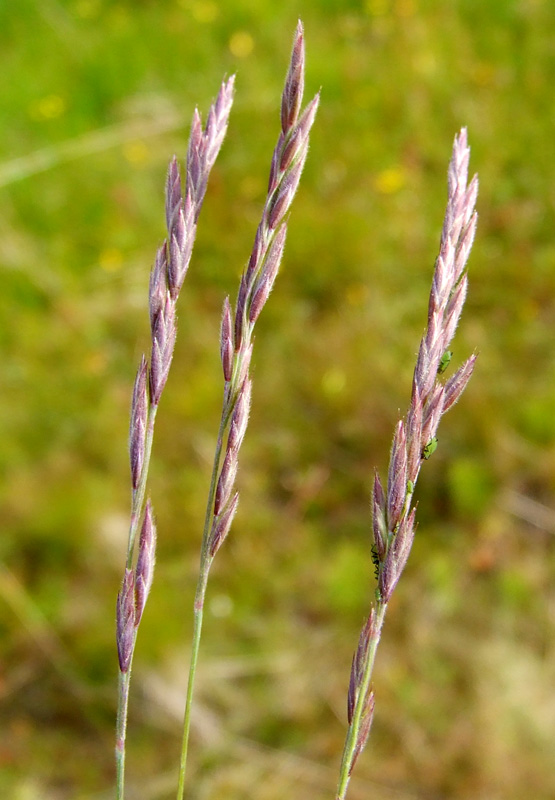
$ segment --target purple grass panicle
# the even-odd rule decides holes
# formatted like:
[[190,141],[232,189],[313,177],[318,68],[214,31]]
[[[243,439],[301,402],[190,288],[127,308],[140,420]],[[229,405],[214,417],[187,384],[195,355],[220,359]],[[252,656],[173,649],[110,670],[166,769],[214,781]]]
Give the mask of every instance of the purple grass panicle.
[[471,377],[476,356],[469,357],[450,379],[444,382],[442,377],[451,359],[449,348],[461,314],[467,290],[466,264],[474,237],[477,220],[475,209],[478,185],[476,176],[468,183],[469,152],[466,130],[462,129],[455,139],[448,174],[448,199],[438,255],[435,266],[428,308],[427,326],[419,348],[413,379],[410,405],[405,419],[397,423],[392,443],[386,490],[376,472],[372,493],[373,531],[372,557],[376,573],[377,585],[374,605],[363,629],[353,661],[348,698],[348,730],[341,765],[336,800],[344,800],[355,763],[369,736],[374,708],[374,693],[371,683],[374,662],[388,603],[406,564],[415,534],[416,507],[411,503],[422,463],[432,456],[437,446],[437,431],[441,417],[457,402]]
[[[131,668],[137,633],[153,578],[156,542],[156,529],[150,500],[144,503],[156,413],[169,373],[176,339],[177,299],[188,269],[196,234],[196,227],[206,189],[208,178],[226,133],[233,97],[234,77],[223,83],[203,129],[198,111],[194,112],[187,156],[185,190],[183,194],[178,160],[174,157],[169,166],[166,183],[166,215],[167,237],[157,252],[149,283],[149,308],[151,335],[151,353],[149,362],[143,354],[136,376],[131,405],[129,447],[132,495],[130,524],[125,572],[117,602],[116,621],[116,634],[120,673],[116,746],[117,800],[124,800],[125,744]],[[135,543],[140,528],[138,549]]]
[[316,95],[301,114],[301,108],[304,85],[304,34],[300,21],[295,34],[290,65],[282,97],[281,130],[272,159],[267,196],[249,260],[241,278],[233,321],[229,297],[224,300],[220,339],[220,351],[225,383],[225,392],[222,419],[223,429],[228,435],[225,453],[218,477],[212,516],[212,530],[207,537],[208,551],[216,551],[212,538],[218,533],[218,548],[222,541],[222,520],[231,501],[236,508],[236,497],[232,494],[237,468],[238,452],[247,424],[250,405],[251,385],[248,375],[252,348],[252,334],[254,326],[268,298],[279,270],[287,233],[287,214],[298,186],[307,155],[310,130],[314,121],[320,97]]
[[[476,356],[468,358],[450,380],[443,384],[441,377],[445,369],[442,360],[447,353],[461,314],[467,290],[466,263],[474,237],[477,220],[475,209],[478,185],[476,176],[467,184],[469,153],[465,128],[455,139],[448,175],[449,196],[441,239],[439,256],[436,261],[428,310],[428,324],[420,346],[413,378],[411,401],[405,422],[399,421],[394,435],[388,476],[386,514],[387,537],[385,554],[379,561],[379,590],[383,601],[387,602],[404,568],[414,533],[414,509],[410,507],[412,496],[422,463],[432,455],[437,445],[437,431],[441,417],[459,399],[472,374]],[[378,544],[375,540],[374,545],[378,551]]]
[[201,549],[201,561],[194,606],[194,632],[184,725],[180,774],[177,798],[182,800],[184,793],[186,764],[193,692],[207,582],[212,561],[228,534],[237,509],[239,496],[235,489],[239,452],[248,423],[252,389],[249,370],[253,346],[252,337],[254,326],[269,296],[278,273],[287,235],[287,215],[297,189],[308,151],[309,136],[319,102],[319,94],[301,111],[304,83],[304,35],[302,25],[299,21],[295,34],[291,58],[281,102],[281,129],[271,162],[267,195],[250,257],[241,278],[234,312],[228,298],[224,300],[220,333],[220,354],[224,379],[224,396]]

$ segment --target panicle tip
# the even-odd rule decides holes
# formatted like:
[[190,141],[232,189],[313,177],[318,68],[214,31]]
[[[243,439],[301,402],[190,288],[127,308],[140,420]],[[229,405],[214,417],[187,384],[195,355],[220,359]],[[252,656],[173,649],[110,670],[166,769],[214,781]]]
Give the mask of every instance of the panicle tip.
[[305,58],[304,47],[304,34],[302,24],[299,19],[295,33],[289,68],[282,97],[281,116],[282,130],[285,135],[296,122],[301,108],[304,85],[304,62]]
[[456,142],[461,149],[466,149],[468,145],[467,142],[467,129],[464,125],[455,137]]

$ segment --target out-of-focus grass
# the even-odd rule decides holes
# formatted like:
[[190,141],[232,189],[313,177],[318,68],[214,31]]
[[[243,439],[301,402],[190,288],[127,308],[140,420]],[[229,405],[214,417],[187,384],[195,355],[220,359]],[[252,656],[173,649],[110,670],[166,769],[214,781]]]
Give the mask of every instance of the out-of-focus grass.
[[555,10],[549,0],[422,2],[416,0],[258,4],[252,3],[23,0],[0,5],[3,74],[0,98],[0,351],[2,355],[0,486],[2,509],[0,616],[2,643],[0,792],[10,798],[110,797],[116,677],[113,608],[122,570],[128,508],[127,426],[130,392],[139,355],[146,346],[148,269],[163,234],[163,179],[170,154],[183,153],[193,105],[206,109],[223,76],[237,70],[237,95],[227,141],[210,183],[193,261],[180,303],[179,343],[157,428],[151,487],[160,533],[157,575],[138,641],[129,743],[130,797],[171,797],[178,750],[196,557],[220,402],[219,315],[224,293],[233,294],[251,245],[278,127],[279,98],[296,17],[301,12],[307,33],[307,94],[322,86],[322,101],[306,172],[294,207],[284,267],[257,334],[252,421],[242,457],[240,510],[232,535],[215,564],[201,664],[192,754],[197,798],[331,797],[342,744],[350,659],[373,586],[369,549],[369,492],[374,466],[384,467],[397,411],[406,407],[446,196],[445,175],[454,132],[468,125],[473,170],[480,172],[479,232],[471,262],[470,295],[455,343],[455,362],[476,348],[481,354],[471,385],[440,431],[440,447],[421,475],[417,542],[387,622],[376,674],[377,709],[371,742],[352,784],[352,797],[549,799],[555,795],[552,749],[554,723],[555,418],[553,172]]

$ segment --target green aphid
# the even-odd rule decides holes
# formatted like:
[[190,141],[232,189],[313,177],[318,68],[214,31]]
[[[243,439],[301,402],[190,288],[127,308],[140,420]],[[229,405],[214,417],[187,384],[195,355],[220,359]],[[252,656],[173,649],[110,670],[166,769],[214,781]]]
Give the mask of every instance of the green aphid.
[[438,443],[438,439],[434,436],[425,446],[422,451],[422,459],[428,460],[437,448]]
[[443,374],[446,370],[450,363],[452,358],[452,351],[446,350],[441,357],[437,371],[437,375]]
[[412,495],[414,492],[414,482],[410,480],[408,480],[407,483],[407,493]]

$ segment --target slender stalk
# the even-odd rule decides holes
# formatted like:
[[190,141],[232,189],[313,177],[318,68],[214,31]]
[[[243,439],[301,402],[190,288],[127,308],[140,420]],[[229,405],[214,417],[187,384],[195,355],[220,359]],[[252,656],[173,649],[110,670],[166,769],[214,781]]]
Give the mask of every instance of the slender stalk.
[[186,704],[184,720],[177,797],[183,798],[185,786],[189,736],[190,730],[195,678],[198,661],[202,631],[204,605],[209,571],[209,564],[206,560],[204,570],[200,573],[195,596],[193,631],[188,681],[186,699]]
[[475,206],[477,191],[477,177],[467,184],[469,155],[465,128],[455,139],[448,175],[448,202],[429,300],[427,329],[421,342],[413,379],[411,401],[405,420],[400,420],[396,426],[391,451],[386,492],[376,473],[373,490],[373,539],[372,556],[377,578],[376,596],[367,621],[360,635],[358,647],[353,658],[348,699],[348,729],[340,769],[336,800],[344,800],[352,772],[358,757],[368,740],[374,712],[374,694],[371,683],[375,660],[388,603],[408,559],[415,532],[415,507],[410,507],[422,463],[433,454],[437,446],[437,430],[441,418],[458,400],[470,379],[476,356],[471,356],[445,384],[441,378],[451,359],[449,347],[461,314],[467,290],[466,264],[473,240],[477,221]]
[[[149,300],[152,346],[150,362],[143,356],[137,372],[132,398],[129,444],[132,492],[129,533],[124,577],[117,601],[117,642],[119,665],[118,705],[116,727],[116,799],[124,800],[125,784],[125,752],[131,672],[138,629],[153,578],[156,541],[156,530],[150,500],[145,501],[156,414],[172,361],[176,332],[176,303],[190,262],[198,218],[204,197],[209,174],[225,136],[233,93],[233,78],[223,84],[215,104],[211,108],[203,131],[198,111],[194,113],[188,149],[185,194],[181,190],[181,180],[177,159],[173,159],[169,167],[166,188],[166,218],[168,237],[158,252],[150,277]],[[136,547],[138,530],[141,536]]]
[[118,696],[119,701],[117,714],[116,733],[116,794],[117,798],[124,798],[125,765],[125,746],[127,723],[130,680],[131,672],[124,673],[120,671],[118,678],[119,685]]
[[207,545],[211,522],[212,512],[222,448],[223,433],[225,426],[225,419],[223,414],[222,416],[212,471],[201,549],[201,563],[196,590],[194,603],[193,630],[183,729],[177,797],[181,800],[184,794],[188,748],[194,690],[194,686],[202,633],[203,613],[209,572],[212,559],[207,556]]
[[304,84],[304,39],[302,26],[299,21],[294,39],[292,54],[281,102],[281,130],[272,160],[267,197],[249,261],[241,280],[233,319],[229,298],[224,301],[220,339],[220,350],[224,379],[224,392],[221,418],[208,497],[201,549],[199,574],[194,604],[194,621],[177,794],[177,800],[183,800],[194,688],[202,629],[203,612],[209,571],[214,557],[229,532],[238,505],[238,493],[234,490],[239,451],[248,423],[251,395],[249,368],[252,351],[252,335],[255,323],[269,295],[278,272],[285,243],[287,226],[286,217],[298,185],[307,154],[309,134],[314,121],[319,99],[317,95],[300,114]]
[[[387,608],[387,603],[376,601],[375,627],[369,640],[367,655],[355,707],[352,716],[352,721],[349,727],[344,747],[341,764],[337,791],[336,800],[344,800],[346,793],[352,769],[360,751],[358,745],[359,732],[363,725],[363,721],[366,710],[367,700],[369,696],[371,679],[376,655]],[[372,708],[370,713],[373,713],[373,694],[372,697]]]
[[[205,599],[209,573],[213,558],[209,553],[209,538],[211,529],[215,496],[223,446],[223,439],[230,417],[231,411],[235,406],[237,398],[232,396],[230,389],[226,386],[223,403],[222,414],[215,452],[208,497],[201,547],[201,557],[199,573],[195,595],[193,615],[193,630],[183,729],[177,797],[181,800],[184,794],[186,775],[186,768],[194,691],[194,686],[201,640]],[[240,361],[236,359],[232,376],[231,385],[236,385],[240,369]]]
[[[118,703],[116,725],[116,796],[118,800],[124,799],[125,761],[125,752],[132,659],[136,640],[136,629],[134,629],[128,669],[124,671],[120,669],[118,681]],[[126,571],[131,570],[134,550],[134,545],[142,513],[153,440],[154,424],[157,410],[157,406],[151,406],[148,411],[147,428],[145,439],[145,445],[144,464],[138,486],[132,493],[132,503],[126,564]]]

